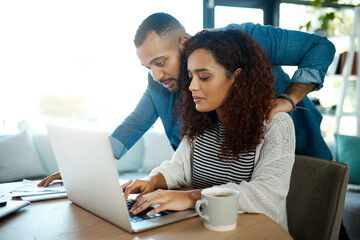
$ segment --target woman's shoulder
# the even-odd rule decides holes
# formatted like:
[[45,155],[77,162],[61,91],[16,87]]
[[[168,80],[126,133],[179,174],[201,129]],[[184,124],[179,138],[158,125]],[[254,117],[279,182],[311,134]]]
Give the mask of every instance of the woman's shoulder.
[[272,120],[270,123],[266,124],[266,131],[277,131],[289,133],[295,131],[294,128],[294,124],[292,119],[288,113],[283,112],[279,112],[274,115]]
[[295,152],[295,130],[292,118],[290,117],[288,113],[278,112],[273,117],[272,121],[266,125],[264,139],[261,145],[258,146],[258,152],[262,149],[268,149],[266,150],[272,149],[271,152],[275,149],[279,149],[288,153],[291,152]]
[[289,122],[293,122],[292,119],[288,113],[284,112],[278,112],[276,113],[275,113],[273,117],[273,122],[275,119],[275,122],[280,122],[284,121]]

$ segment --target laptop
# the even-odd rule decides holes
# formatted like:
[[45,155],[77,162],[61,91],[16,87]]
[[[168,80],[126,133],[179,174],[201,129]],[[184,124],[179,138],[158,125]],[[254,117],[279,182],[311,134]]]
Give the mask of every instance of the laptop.
[[5,217],[5,216],[10,214],[18,210],[19,209],[24,207],[30,204],[31,203],[27,201],[13,200],[2,201],[3,205],[0,208],[0,218]]
[[99,132],[54,125],[48,125],[47,128],[50,140],[69,200],[73,203],[90,212],[125,230],[129,232],[139,232],[195,216],[197,215],[194,209],[182,211],[167,211],[163,212],[156,217],[145,219],[131,218],[128,211],[127,202],[124,197],[122,188],[119,182],[119,177],[109,138],[107,134]]

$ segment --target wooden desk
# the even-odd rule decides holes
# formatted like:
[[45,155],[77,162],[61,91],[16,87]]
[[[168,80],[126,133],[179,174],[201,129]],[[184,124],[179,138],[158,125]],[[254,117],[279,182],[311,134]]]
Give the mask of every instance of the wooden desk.
[[[128,233],[106,221],[73,204],[66,198],[39,202],[35,202],[0,220],[0,239],[52,239],[129,239],[136,240],[149,239],[169,240],[177,239],[181,240],[202,239],[245,239],[249,240],[254,239],[292,239],[290,235],[279,225],[266,216],[261,214],[242,214],[238,215],[237,229],[227,232],[215,232],[205,229],[201,217],[196,217],[167,225],[140,233],[132,234]],[[14,188],[15,183],[8,184],[0,184],[0,194],[6,193]]]

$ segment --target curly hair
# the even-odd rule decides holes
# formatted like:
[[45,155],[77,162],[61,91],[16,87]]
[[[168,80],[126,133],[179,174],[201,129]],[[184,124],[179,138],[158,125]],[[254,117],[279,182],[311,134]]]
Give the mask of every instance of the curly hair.
[[188,75],[187,70],[187,59],[196,49],[204,49],[210,52],[214,58],[216,62],[224,67],[228,78],[239,68],[242,68],[239,74],[235,75],[235,79],[224,101],[224,119],[222,123],[227,130],[222,143],[221,150],[218,157],[223,160],[236,158],[245,151],[254,150],[264,137],[265,128],[264,121],[267,114],[272,106],[272,102],[275,97],[274,84],[274,78],[272,74],[270,62],[258,45],[245,33],[239,30],[231,29],[224,30],[204,30],[198,33],[186,42],[184,51],[181,78],[181,92],[183,96],[182,109],[182,113],[183,124],[181,133],[181,137],[187,137],[192,145],[196,137],[204,133],[204,131],[213,129],[218,120],[215,111],[207,112],[197,112],[189,87],[191,80]]

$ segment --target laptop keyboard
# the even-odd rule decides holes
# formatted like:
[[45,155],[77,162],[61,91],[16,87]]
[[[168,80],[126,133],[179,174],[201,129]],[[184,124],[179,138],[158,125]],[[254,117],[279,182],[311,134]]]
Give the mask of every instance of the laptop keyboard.
[[[147,216],[146,214],[153,209],[155,208],[153,207],[149,207],[142,212],[136,215],[133,214],[129,212],[130,218],[131,221],[134,222],[134,223],[143,221],[166,215],[167,215],[172,211],[163,211],[152,216]],[[129,211],[132,208],[136,201],[133,199],[128,199],[126,204]]]

